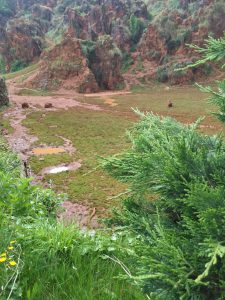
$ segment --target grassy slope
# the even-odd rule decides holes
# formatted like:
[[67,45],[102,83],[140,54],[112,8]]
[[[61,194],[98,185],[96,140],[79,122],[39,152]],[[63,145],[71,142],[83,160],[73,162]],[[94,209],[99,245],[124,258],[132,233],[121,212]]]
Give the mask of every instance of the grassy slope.
[[13,79],[17,77],[21,77],[21,81],[23,81],[23,79],[27,78],[30,74],[31,73],[32,73],[38,69],[38,64],[33,64],[21,70],[11,73],[4,74],[0,74],[0,76],[5,78],[6,80]]

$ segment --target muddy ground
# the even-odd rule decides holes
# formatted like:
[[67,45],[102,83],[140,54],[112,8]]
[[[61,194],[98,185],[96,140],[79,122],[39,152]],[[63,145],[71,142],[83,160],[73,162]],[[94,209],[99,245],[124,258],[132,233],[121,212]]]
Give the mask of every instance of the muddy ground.
[[[62,136],[59,137],[62,139],[62,146],[53,148],[46,145],[38,145],[38,138],[30,134],[25,126],[22,124],[28,115],[34,111],[43,111],[43,117],[50,111],[54,111],[63,109],[67,110],[71,108],[78,107],[90,110],[100,111],[103,109],[97,105],[93,105],[79,102],[76,98],[79,99],[79,95],[71,91],[60,91],[57,95],[51,96],[23,96],[18,95],[20,89],[16,85],[15,79],[7,81],[11,106],[5,111],[4,116],[9,122],[14,131],[11,133],[4,131],[6,139],[13,150],[18,153],[26,168],[25,174],[34,177],[33,184],[39,184],[43,183],[44,175],[54,173],[75,170],[81,167],[82,163],[81,161],[73,162],[69,164],[62,164],[58,166],[52,166],[44,169],[38,174],[34,174],[29,167],[29,158],[33,155],[43,156],[65,152],[70,154],[76,151],[76,148],[72,145],[71,141]],[[86,205],[76,203],[75,199],[70,199],[62,204],[64,210],[59,216],[59,220],[66,222],[74,222],[83,228],[95,228],[98,226],[98,222],[95,208],[90,208]],[[124,91],[111,93],[109,92],[83,95],[86,97],[97,97],[102,99],[104,103],[113,107],[117,105],[115,100],[111,99],[112,95],[118,95],[129,93]]]

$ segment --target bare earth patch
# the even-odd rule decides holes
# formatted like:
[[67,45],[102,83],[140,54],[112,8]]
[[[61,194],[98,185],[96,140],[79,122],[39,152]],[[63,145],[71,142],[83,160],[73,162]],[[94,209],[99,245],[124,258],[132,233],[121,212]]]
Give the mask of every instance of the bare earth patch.
[[22,121],[26,119],[26,115],[22,110],[17,107],[15,107],[7,110],[5,114],[4,113],[4,118],[10,120],[10,124],[11,126],[14,130],[12,134],[5,135],[8,141],[11,148],[16,152],[17,152],[21,159],[26,161],[27,160],[29,155],[28,154],[30,151],[31,145],[38,140],[38,138],[29,134],[27,129],[22,125]]
[[90,228],[94,229],[98,227],[99,227],[98,220],[97,222],[97,217],[95,208],[92,210],[85,205],[76,203],[73,203],[69,201],[65,201],[62,205],[63,209],[64,207],[64,212],[60,214],[58,218],[59,218],[60,221],[66,223],[64,224],[72,223],[75,221],[77,225],[81,228]]

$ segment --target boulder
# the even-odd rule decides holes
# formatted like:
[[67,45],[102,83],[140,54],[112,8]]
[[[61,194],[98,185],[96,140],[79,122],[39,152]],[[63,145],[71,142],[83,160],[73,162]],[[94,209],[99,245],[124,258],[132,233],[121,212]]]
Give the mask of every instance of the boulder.
[[47,103],[43,106],[46,108],[53,108],[53,107],[52,103]]
[[23,102],[25,103],[22,103],[21,107],[24,109],[28,109],[29,108],[29,104],[27,102]]

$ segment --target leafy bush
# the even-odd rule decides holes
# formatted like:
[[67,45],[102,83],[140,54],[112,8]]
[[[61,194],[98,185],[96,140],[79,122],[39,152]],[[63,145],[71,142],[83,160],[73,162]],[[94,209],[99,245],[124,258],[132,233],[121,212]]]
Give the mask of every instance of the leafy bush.
[[[208,62],[212,62],[217,61],[215,62],[225,61],[225,34],[224,32],[224,36],[218,39],[212,38],[214,37],[209,37],[205,42],[205,47],[201,47],[194,45],[188,45],[192,48],[196,50],[195,51],[201,55],[201,59],[200,59],[194,63],[189,65],[185,68],[183,69],[191,68],[195,68],[200,65],[207,65]],[[215,113],[215,114],[218,118],[220,121],[225,122],[225,80],[221,80],[223,81],[217,81],[217,90],[216,92],[214,88],[208,87],[204,87],[200,85],[199,86],[202,91],[207,93],[210,94],[209,99],[212,102],[218,107],[219,111],[219,112]],[[223,64],[222,67],[224,66]]]
[[[165,82],[169,80],[172,84],[181,82],[179,80],[187,75],[187,71],[185,68],[186,65],[190,63],[187,61],[179,63],[175,62],[171,63],[170,61],[170,64],[166,61],[167,57],[165,57],[165,62],[168,63],[162,66],[158,67],[157,72],[157,77],[156,77],[159,82]],[[188,77],[186,77],[186,81],[190,81],[189,82],[193,79],[190,76]]]
[[[204,135],[197,132],[199,121],[191,125],[183,125],[170,118],[161,118],[152,114],[140,114],[141,120],[130,134],[132,145],[129,151],[102,161],[103,168],[116,178],[127,183],[129,187],[127,192],[129,196],[124,203],[124,210],[116,212],[111,222],[119,228],[126,237],[130,237],[135,253],[122,262],[118,261],[124,270],[127,278],[143,288],[149,299],[164,300],[182,299],[187,300],[221,300],[225,298],[225,237],[224,233],[225,215],[225,167],[224,163],[225,155],[225,144],[224,139],[221,135],[211,136]],[[204,57],[191,66],[195,67],[208,61],[224,59],[224,53],[225,37],[218,40],[211,38],[206,41],[206,48],[194,47]],[[219,112],[215,114],[221,121],[225,122],[225,81],[220,81],[217,92],[210,87],[199,87],[210,94],[210,100],[219,107]],[[130,272],[127,266],[135,268],[134,273]]]
[[82,51],[86,58],[88,58],[91,52],[95,50],[96,42],[94,42],[90,40],[81,40],[81,43],[80,41],[81,45]]

